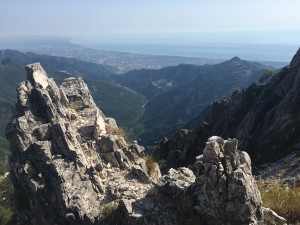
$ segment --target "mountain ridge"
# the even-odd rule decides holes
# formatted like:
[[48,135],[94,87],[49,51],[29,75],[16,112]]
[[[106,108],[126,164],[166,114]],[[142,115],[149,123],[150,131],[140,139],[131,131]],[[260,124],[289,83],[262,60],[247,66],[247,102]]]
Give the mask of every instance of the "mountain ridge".
[[[152,77],[150,71],[146,71],[146,73],[134,73],[136,79],[133,79],[132,73],[129,73],[129,80],[123,82],[126,78],[127,73],[122,76],[121,84],[128,85],[129,82],[131,88],[151,97],[145,107],[145,111],[140,120],[144,127],[145,132],[140,136],[142,144],[147,144],[157,140],[160,136],[167,135],[176,130],[184,127],[187,122],[200,113],[215,100],[223,97],[227,97],[231,92],[237,89],[246,87],[253,82],[257,82],[265,69],[269,68],[263,64],[249,62],[238,58],[234,58],[230,60],[219,64],[199,66],[180,65],[176,67],[169,67],[164,70],[156,70]],[[170,84],[166,89],[160,88],[152,84],[165,79],[165,83]],[[157,93],[152,97],[151,93]],[[185,80],[182,82],[177,80]]]
[[41,54],[37,54],[32,52],[25,53],[15,50],[6,49],[8,50],[0,50],[0,63],[6,59],[13,59],[19,62],[24,65],[38,61],[46,68],[51,72],[63,70],[66,71],[70,70],[69,72],[77,76],[81,76],[90,79],[100,79],[105,82],[109,76],[113,75],[116,69],[112,67],[99,64],[91,63],[76,59],[57,56],[53,56]]
[[252,157],[255,164],[276,160],[296,150],[300,139],[298,134],[300,130],[299,106],[300,98],[300,50],[298,50],[288,67],[283,68],[278,74],[274,76],[265,84],[252,84],[248,88],[238,91],[233,92],[230,98],[217,101],[215,101],[203,124],[194,130],[189,131],[185,130],[179,131],[168,139],[158,142],[157,153],[167,160],[167,165],[186,165],[193,162],[192,157],[201,153],[202,144],[208,136],[215,135],[220,135],[226,137],[237,137],[240,142],[239,148],[247,151]]

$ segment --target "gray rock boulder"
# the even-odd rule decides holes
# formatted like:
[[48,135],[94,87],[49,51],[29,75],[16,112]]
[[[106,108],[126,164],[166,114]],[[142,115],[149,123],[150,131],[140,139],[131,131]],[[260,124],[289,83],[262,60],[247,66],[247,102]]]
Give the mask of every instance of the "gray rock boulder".
[[263,206],[262,211],[263,209],[264,221],[264,225],[287,225],[287,220],[284,218],[280,216],[275,212],[272,209],[268,208],[264,208]]
[[260,194],[255,181],[252,175],[250,156],[245,152],[237,150],[238,143],[236,139],[223,140],[222,138],[214,136],[209,139],[203,152],[203,156],[198,158],[195,167],[197,167],[198,175],[195,183],[191,186],[190,191],[192,198],[196,198],[197,202],[194,207],[197,212],[207,221],[207,224],[222,225],[236,225],[263,224],[262,204]]

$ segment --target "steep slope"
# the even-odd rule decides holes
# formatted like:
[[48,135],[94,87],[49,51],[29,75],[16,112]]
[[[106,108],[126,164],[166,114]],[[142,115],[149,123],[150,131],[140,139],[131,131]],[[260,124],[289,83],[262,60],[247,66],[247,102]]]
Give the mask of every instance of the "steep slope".
[[192,131],[183,130],[168,139],[158,142],[158,151],[161,156],[167,159],[167,165],[185,165],[193,162],[194,156],[201,154],[203,143],[210,135],[219,135],[225,137],[237,137],[240,142],[240,148],[249,152],[256,164],[263,162],[276,160],[299,148],[300,142],[300,108],[299,104],[300,100],[300,49],[291,61],[290,66],[283,69],[268,82],[263,85],[252,84],[247,89],[234,92],[229,99],[214,102],[211,111],[205,119],[205,123],[198,128]]
[[[198,67],[193,66],[186,74],[184,68],[177,68],[181,75],[173,76],[176,81],[174,87],[170,88],[170,91],[155,95],[148,103],[145,107],[145,112],[141,119],[141,123],[145,126],[145,131],[141,137],[142,143],[150,143],[156,140],[163,135],[166,135],[183,127],[186,123],[197,115],[203,112],[203,110],[215,100],[223,97],[227,97],[233,90],[246,87],[253,82],[257,82],[264,69],[268,68],[262,64],[245,61],[236,57],[221,64]],[[185,82],[178,81],[181,79],[185,80]],[[186,65],[186,68],[191,68]]]

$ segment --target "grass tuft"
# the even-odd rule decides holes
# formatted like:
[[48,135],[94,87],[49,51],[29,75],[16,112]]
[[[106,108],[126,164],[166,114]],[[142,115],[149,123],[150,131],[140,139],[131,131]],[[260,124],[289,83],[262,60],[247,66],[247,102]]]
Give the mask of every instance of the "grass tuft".
[[127,137],[127,133],[124,128],[119,127],[115,127],[108,125],[106,125],[105,128],[108,134],[123,136],[125,138]]
[[258,187],[261,193],[262,200],[263,202],[263,206],[270,208],[280,215],[287,219],[289,223],[300,223],[300,187],[285,184],[276,179],[269,179],[265,180],[258,180]]
[[102,210],[101,217],[102,220],[106,220],[110,219],[111,216],[117,211],[118,207],[118,205],[114,203],[112,204],[108,204],[104,206]]
[[145,155],[147,156],[143,157],[146,162],[146,165],[149,173],[151,173],[151,171],[154,171],[156,167],[157,163],[157,159],[152,155]]

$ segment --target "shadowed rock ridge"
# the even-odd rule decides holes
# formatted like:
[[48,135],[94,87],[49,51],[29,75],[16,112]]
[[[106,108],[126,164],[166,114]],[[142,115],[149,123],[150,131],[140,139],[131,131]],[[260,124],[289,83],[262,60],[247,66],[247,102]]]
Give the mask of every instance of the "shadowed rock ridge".
[[300,109],[299,105],[300,99],[300,50],[297,51],[290,64],[269,80],[264,84],[252,84],[246,89],[234,91],[229,99],[224,99],[219,101],[215,101],[203,124],[194,130],[182,130],[167,139],[158,142],[158,151],[167,161],[167,166],[185,166],[193,163],[196,156],[202,153],[205,141],[212,135],[217,135],[225,138],[236,137],[239,141],[239,147],[249,153],[254,163],[257,165],[264,162],[271,162],[282,158],[294,151],[299,150],[300,142],[299,134],[300,130]]
[[114,119],[106,117],[95,104],[85,83],[79,78],[68,78],[59,86],[50,78],[39,64],[26,65],[27,79],[18,86],[17,114],[7,127],[6,135],[10,142],[12,155],[11,160],[11,178],[15,190],[14,201],[19,223],[33,225],[125,224],[166,225],[181,224],[190,225],[197,224],[202,217],[204,224],[232,224],[263,224],[262,212],[260,195],[251,173],[251,163],[248,154],[237,150],[237,140],[231,139],[226,141],[218,137],[213,137],[209,139],[203,152],[193,167],[197,173],[196,177],[190,169],[182,167],[177,170],[170,169],[162,178],[157,163],[149,166],[143,158],[145,149],[137,144],[129,145],[117,132],[118,128]]

